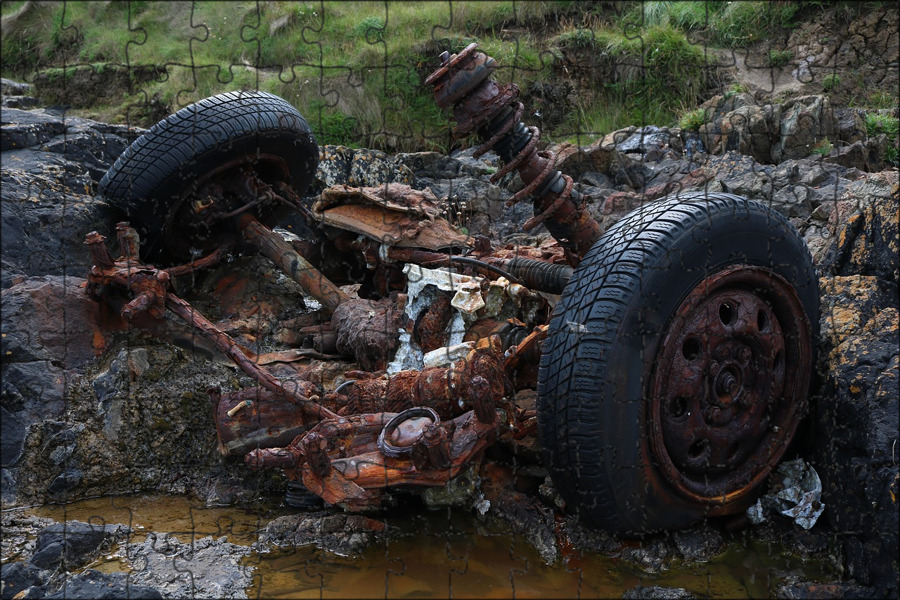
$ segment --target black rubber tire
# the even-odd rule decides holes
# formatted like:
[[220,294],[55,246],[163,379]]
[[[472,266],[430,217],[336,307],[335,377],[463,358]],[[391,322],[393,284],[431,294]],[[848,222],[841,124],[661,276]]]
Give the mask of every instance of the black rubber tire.
[[[178,230],[179,223],[175,216],[201,176],[223,165],[250,164],[256,168],[280,171],[275,178],[284,180],[302,197],[315,175],[319,157],[317,145],[306,120],[295,108],[282,98],[265,92],[243,91],[225,93],[207,98],[182,109],[158,123],[128,147],[104,176],[99,185],[100,193],[123,212],[141,236],[142,244],[141,255],[146,260],[184,260],[189,258],[183,249],[166,248],[167,237],[177,241],[182,232]],[[283,215],[283,211],[270,211],[255,215],[270,226]],[[217,246],[216,240],[192,240],[203,251]]]
[[[684,527],[711,514],[710,506],[679,494],[664,477],[650,446],[648,431],[648,378],[673,314],[699,282],[731,265],[755,265],[779,274],[792,286],[808,318],[809,340],[815,340],[819,316],[818,280],[808,249],[796,230],[783,216],[760,203],[729,194],[695,193],[667,199],[641,207],[611,227],[583,258],[555,307],[548,338],[543,343],[538,386],[538,430],[544,461],[568,508],[590,525],[613,532],[636,533]],[[728,514],[748,507],[755,496],[718,510],[715,514]],[[814,364],[814,343],[810,343],[809,353]],[[802,393],[805,404],[809,381]]]
[[323,507],[323,500],[318,496],[309,491],[301,481],[297,481],[287,480],[284,505],[290,508],[299,509],[316,509]]

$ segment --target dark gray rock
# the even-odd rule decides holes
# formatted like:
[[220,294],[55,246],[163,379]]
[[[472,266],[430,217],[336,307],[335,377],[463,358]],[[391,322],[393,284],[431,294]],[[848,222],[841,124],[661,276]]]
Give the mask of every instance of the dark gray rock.
[[646,186],[651,179],[653,174],[651,169],[641,161],[637,161],[630,159],[625,160],[612,164],[610,176],[616,189],[622,190],[635,191]]
[[[81,368],[94,359],[96,335],[100,335],[100,306],[86,295],[80,285],[83,279],[46,276],[26,280],[3,291],[0,295],[0,311],[2,315],[2,351],[5,359],[0,367],[2,378],[0,401],[2,440],[0,447],[0,465],[4,470],[4,502],[10,502],[18,488],[17,469],[21,466],[26,437],[35,424],[53,422],[63,416],[66,403],[67,380],[75,369]],[[49,488],[61,495],[73,488],[80,479],[78,468],[68,463],[75,447],[76,432],[61,425],[50,433],[45,451],[46,459],[56,470]]]
[[689,600],[697,597],[683,588],[672,588],[657,586],[637,586],[626,591],[622,596],[623,599],[633,600],[642,599],[677,600]]
[[0,102],[0,106],[7,108],[24,109],[29,109],[37,107],[40,103],[39,99],[29,96],[4,96]]
[[67,577],[54,590],[47,593],[47,588],[40,590],[40,595],[32,596],[30,590],[26,598],[41,597],[51,600],[75,599],[92,600],[118,600],[126,598],[132,599],[161,600],[166,597],[157,589],[144,585],[135,585],[132,578],[126,573],[105,573],[92,569],[87,569],[81,573]]
[[658,162],[644,163],[649,172],[648,176],[647,187],[656,186],[678,180],[687,175],[699,166],[697,162],[692,161],[686,158],[676,157],[678,158],[667,158]]
[[76,521],[67,521],[54,524],[44,529],[38,534],[35,554],[30,558],[30,563],[44,570],[53,569],[60,565],[70,568],[84,564],[96,554],[107,540],[117,541],[125,538],[130,530],[123,525],[97,525]]
[[66,127],[61,117],[43,109],[33,110],[23,110],[3,107],[0,111],[0,128],[2,128],[2,143],[0,143],[0,150],[5,151],[13,149],[27,148],[41,144],[66,131]]
[[583,184],[596,188],[607,188],[612,186],[612,182],[608,176],[602,173],[594,171],[589,171],[582,174],[577,182]]
[[849,598],[861,600],[879,598],[884,598],[873,588],[849,582],[832,582],[828,583],[803,581],[795,577],[789,577],[787,581],[777,586],[773,597],[794,600],[815,600],[819,599],[823,600],[837,598]]
[[707,526],[694,529],[675,532],[672,537],[677,550],[684,560],[688,562],[707,562],[723,550],[725,542],[721,534],[715,529]]
[[626,547],[620,555],[622,559],[632,564],[645,573],[659,573],[670,569],[673,550],[663,539],[657,537],[642,541],[637,547]]
[[850,168],[856,168],[865,171],[881,170],[870,168],[870,165],[879,166],[883,162],[878,154],[878,148],[859,140],[852,143],[835,148],[824,160],[829,163],[841,165]]
[[56,500],[61,500],[66,501],[68,493],[78,487],[82,481],[84,474],[82,470],[78,468],[68,468],[64,471],[55,477],[54,477],[47,489],[50,498]]
[[320,159],[314,183],[309,193],[315,193],[333,185],[348,185],[352,187],[369,187],[393,182],[413,185],[416,180],[412,170],[403,164],[395,157],[390,157],[381,151],[365,149],[353,149],[343,146],[334,146],[326,145],[320,147]]
[[834,113],[835,122],[837,133],[837,138],[847,144],[852,144],[858,141],[864,141],[867,136],[867,132],[864,118],[862,110],[857,108],[835,108]]
[[[878,597],[897,595],[898,515],[896,508],[897,464],[897,426],[900,416],[896,395],[900,385],[900,349],[897,344],[897,324],[900,307],[897,284],[898,200],[897,196],[879,197],[887,188],[897,190],[897,173],[882,173],[868,182],[851,186],[855,199],[849,192],[832,215],[846,224],[838,234],[836,250],[824,266],[832,273],[820,279],[823,299],[819,355],[824,381],[812,419],[817,433],[814,448],[814,464],[822,480],[825,517],[833,527],[844,558],[844,567],[858,582],[875,588]],[[859,212],[850,211],[857,201],[863,205]],[[880,177],[885,187],[874,186]]]
[[772,162],[772,147],[779,136],[779,122],[781,118],[781,106],[768,104],[760,106],[749,93],[717,95],[701,106],[705,111],[707,123],[703,124],[696,135],[701,144],[711,153],[720,154],[731,151],[738,152],[752,156],[755,160],[765,163]]
[[683,144],[685,156],[689,159],[692,159],[696,156],[705,154],[707,150],[699,133],[693,132],[686,132],[682,134],[684,139]]
[[773,145],[771,150],[772,162],[778,162],[792,158],[801,158],[809,155],[815,145],[821,140],[834,137],[836,125],[828,96],[813,95],[793,99],[782,105],[777,141]]
[[341,555],[358,555],[378,541],[383,541],[386,528],[384,523],[361,515],[337,514],[327,511],[315,511],[281,517],[271,520],[260,537],[259,544],[262,549],[274,546],[285,548],[314,545],[318,548]]
[[48,276],[30,278],[12,287],[2,291],[3,339],[4,364],[48,361],[59,367],[70,369],[82,367],[95,358],[96,354],[93,346],[102,321],[100,306],[86,294],[83,286],[86,280],[76,277]]
[[2,288],[8,288],[18,276],[65,275],[83,277],[89,272],[91,261],[83,242],[86,234],[94,229],[114,239],[112,232],[116,219],[115,213],[107,203],[93,197],[93,181],[81,167],[75,168],[56,153],[39,153],[48,160],[38,159],[38,154],[29,150],[3,153],[2,191],[0,196],[3,206],[0,222],[2,258]]
[[896,171],[888,171],[874,174],[849,184],[834,204],[828,222],[837,235],[833,250],[823,268],[835,275],[873,275],[886,284],[896,286],[900,273],[900,242],[898,238],[897,212],[898,200],[898,180]]
[[[711,156],[703,169],[718,183],[721,190],[765,202],[771,201],[775,191],[772,177],[773,167],[759,163],[751,157],[733,152],[729,152],[722,156]],[[709,191],[715,191],[715,187],[711,187]]]
[[40,423],[51,423],[62,416],[65,407],[64,396],[64,370],[47,361],[33,361],[21,363],[4,363],[2,367],[2,392],[0,398],[2,412],[0,457],[2,455],[3,481],[3,504],[14,502],[18,487],[18,468],[24,463],[22,458],[25,447],[25,441],[32,427]]
[[410,169],[417,179],[426,178],[430,179],[453,178],[459,176],[462,165],[460,161],[437,152],[418,152],[396,154],[396,159]]
[[252,569],[240,564],[242,558],[252,551],[249,547],[230,543],[225,536],[215,539],[210,536],[196,539],[189,543],[183,543],[168,534],[150,533],[142,543],[133,541],[128,545],[127,552],[121,546],[116,554],[129,562],[134,567],[128,575],[128,584],[159,591],[165,598],[246,598],[246,590],[252,582]]
[[31,84],[19,82],[4,78],[0,78],[0,93],[5,96],[7,95],[14,96],[21,96],[33,93],[33,87]]
[[655,126],[647,126],[637,129],[629,135],[616,143],[615,149],[622,154],[631,154],[635,153],[644,154],[667,147],[671,138],[668,129],[662,128]]
[[803,219],[807,218],[813,210],[812,195],[810,190],[807,186],[799,185],[787,186],[776,191],[772,197],[771,202],[771,207],[788,217],[795,217]]
[[461,174],[469,175],[479,177],[487,175],[493,175],[502,165],[499,156],[491,149],[478,158],[474,157],[480,146],[474,146],[472,147],[453,151],[450,156],[451,159],[459,162]]
[[0,600],[11,600],[16,594],[33,586],[38,586],[46,583],[48,578],[42,573],[42,569],[32,563],[22,562],[10,562],[2,565],[2,569],[0,569],[0,585],[2,585],[2,591],[0,591]]

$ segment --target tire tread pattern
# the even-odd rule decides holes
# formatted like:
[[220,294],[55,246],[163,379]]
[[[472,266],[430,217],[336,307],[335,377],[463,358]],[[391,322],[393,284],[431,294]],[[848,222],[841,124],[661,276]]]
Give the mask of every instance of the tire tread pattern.
[[[628,486],[628,471],[642,468],[617,452],[609,440],[629,430],[620,423],[603,421],[611,411],[600,406],[622,400],[602,397],[601,387],[619,374],[609,372],[609,353],[616,351],[625,313],[646,293],[666,293],[662,290],[642,290],[643,272],[664,265],[677,239],[682,244],[714,218],[726,216],[739,222],[754,216],[765,219],[773,236],[789,237],[800,270],[793,279],[816,290],[812,322],[818,322],[818,299],[816,279],[808,249],[785,217],[760,203],[730,194],[685,193],[640,207],[612,226],[582,259],[554,310],[548,337],[543,346],[538,379],[538,429],[545,462],[553,480],[568,505],[593,525],[612,531],[649,531],[668,526],[673,519],[661,518],[640,506],[622,506],[623,488]],[[633,498],[640,500],[647,490],[634,490]],[[642,441],[634,439],[635,451]]]

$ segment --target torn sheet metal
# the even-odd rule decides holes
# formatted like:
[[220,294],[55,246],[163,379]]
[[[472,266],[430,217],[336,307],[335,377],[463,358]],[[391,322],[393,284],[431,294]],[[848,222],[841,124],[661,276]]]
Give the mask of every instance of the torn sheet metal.
[[767,515],[774,511],[790,518],[803,528],[808,530],[814,525],[824,510],[824,505],[821,501],[822,487],[820,478],[814,468],[802,459],[798,458],[781,464],[772,476],[769,491],[747,510],[747,514],[752,523],[758,524],[767,520]]
[[406,323],[399,331],[399,347],[392,360],[387,367],[387,373],[395,373],[405,370],[423,368],[424,349],[413,338],[409,325],[418,323],[420,314],[434,304],[438,295],[442,293],[453,294],[449,304],[455,309],[446,331],[446,342],[441,346],[452,346],[462,343],[466,327],[465,319],[474,320],[474,313],[485,305],[481,293],[481,284],[484,278],[456,273],[446,269],[430,269],[410,263],[404,265],[403,272],[407,278],[407,300],[405,314],[401,322]]
[[312,207],[312,215],[324,224],[363,235],[375,241],[398,247],[420,248],[435,251],[456,247],[470,247],[474,239],[457,231],[441,216],[437,200],[429,190],[416,190],[400,183],[375,187],[353,188],[344,185],[334,186],[323,191],[322,196]]

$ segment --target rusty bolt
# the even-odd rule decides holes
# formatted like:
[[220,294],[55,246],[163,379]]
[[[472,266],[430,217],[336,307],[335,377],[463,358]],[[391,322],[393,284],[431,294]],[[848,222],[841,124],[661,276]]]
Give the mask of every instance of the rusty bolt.
[[95,231],[88,233],[85,240],[85,244],[89,246],[89,251],[91,255],[93,264],[101,269],[107,269],[113,267],[114,263],[105,244],[106,237]]
[[480,375],[476,375],[472,379],[469,385],[469,398],[474,407],[476,418],[482,423],[489,424],[493,423],[496,418],[491,390],[491,386],[485,378]]
[[306,461],[312,471],[317,477],[322,478],[326,477],[331,471],[331,461],[327,453],[328,442],[326,438],[315,432],[310,432],[301,442]]

